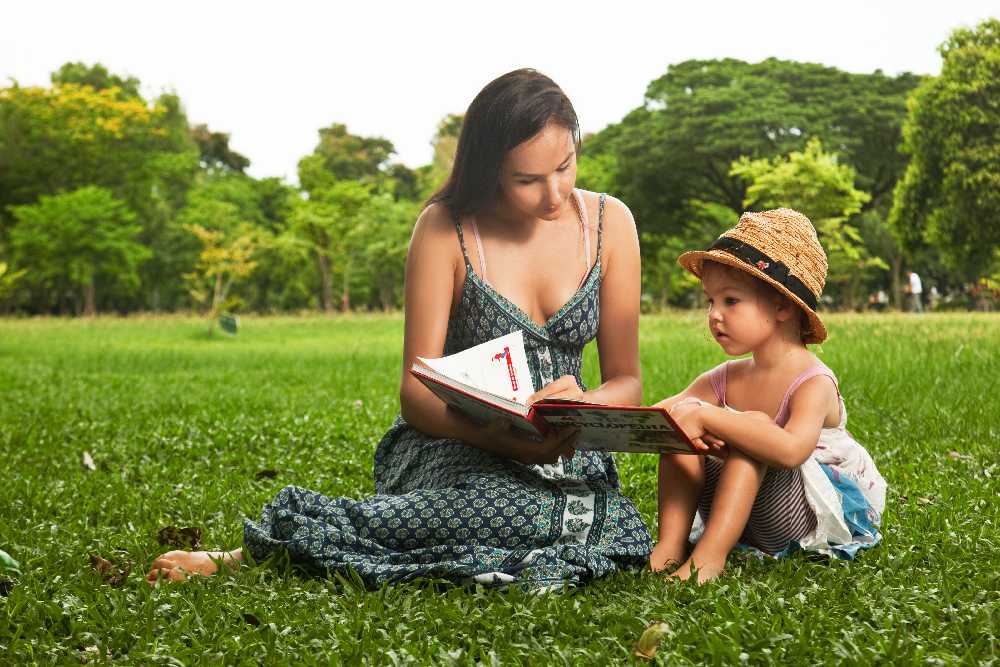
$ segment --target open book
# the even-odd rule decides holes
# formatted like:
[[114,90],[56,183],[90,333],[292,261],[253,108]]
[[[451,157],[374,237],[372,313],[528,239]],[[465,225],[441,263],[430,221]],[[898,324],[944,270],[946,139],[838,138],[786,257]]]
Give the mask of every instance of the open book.
[[535,391],[526,359],[522,331],[512,333],[446,357],[431,359],[418,357],[409,371],[446,403],[474,421],[484,423],[502,418],[529,437],[540,438],[553,429],[579,428],[582,433],[576,448],[607,451],[665,453],[697,453],[692,444],[665,409],[654,407],[607,405],[557,399],[541,400],[528,407],[526,401]]

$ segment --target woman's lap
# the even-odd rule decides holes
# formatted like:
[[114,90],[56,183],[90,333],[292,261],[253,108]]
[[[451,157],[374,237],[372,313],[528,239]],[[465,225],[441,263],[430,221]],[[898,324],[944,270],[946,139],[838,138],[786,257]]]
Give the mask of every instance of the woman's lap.
[[260,522],[247,522],[244,541],[251,554],[259,560],[283,545],[295,560],[329,570],[355,569],[371,585],[417,577],[440,577],[456,580],[497,573],[522,581],[543,582],[559,579],[581,580],[603,575],[618,566],[641,567],[651,546],[646,527],[634,505],[599,473],[600,459],[575,463],[577,477],[554,470],[522,465],[485,453],[456,441],[433,440],[405,426],[391,430],[376,454],[375,476],[377,495],[360,501],[328,497],[296,487],[285,487],[264,511]]

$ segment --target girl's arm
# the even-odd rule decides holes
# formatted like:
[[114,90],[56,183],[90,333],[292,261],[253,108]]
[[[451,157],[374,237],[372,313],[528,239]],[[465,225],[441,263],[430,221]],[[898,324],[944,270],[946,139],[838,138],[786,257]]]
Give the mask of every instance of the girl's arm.
[[425,209],[415,225],[407,257],[405,283],[405,322],[402,375],[400,387],[401,414],[407,422],[422,432],[436,437],[458,439],[494,454],[528,463],[554,462],[560,454],[570,454],[568,433],[554,434],[541,443],[516,438],[498,425],[487,428],[473,423],[453,410],[408,372],[417,356],[434,358],[442,356],[453,297],[464,264],[452,219],[444,206],[437,204]]
[[685,413],[677,421],[690,437],[702,437],[706,432],[725,441],[730,446],[771,467],[794,468],[805,462],[816,446],[821,431],[834,401],[840,407],[835,388],[831,381],[812,378],[799,387],[791,399],[789,421],[783,429],[772,421],[764,421],[754,414],[735,413],[715,406],[703,406]]
[[584,400],[606,404],[639,405],[642,400],[642,392],[638,345],[638,325],[641,290],[641,271],[639,245],[635,222],[629,209],[617,199],[608,196],[605,211],[602,268],[603,275],[600,291],[600,320],[597,338],[602,383],[599,386],[584,393]]

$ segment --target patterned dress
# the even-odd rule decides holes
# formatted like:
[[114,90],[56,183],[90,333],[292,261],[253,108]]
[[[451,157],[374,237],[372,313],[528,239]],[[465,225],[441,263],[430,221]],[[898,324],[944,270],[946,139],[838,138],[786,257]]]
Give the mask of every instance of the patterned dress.
[[[572,460],[549,465],[526,465],[490,454],[458,440],[436,438],[423,433],[398,418],[376,448],[374,471],[376,495],[363,501],[329,497],[293,486],[282,489],[257,522],[245,521],[244,544],[255,560],[263,560],[277,548],[286,548],[293,560],[327,572],[355,570],[369,586],[421,578],[440,578],[459,583],[516,584],[535,589],[578,583],[605,575],[618,568],[640,568],[645,564],[652,546],[647,527],[632,501],[621,494],[615,462],[609,454],[579,451]],[[528,362],[536,388],[564,374],[574,375],[582,388],[581,357],[584,346],[597,335],[601,276],[601,240],[605,197],[600,196],[597,259],[575,295],[542,327],[473,272],[459,224],[455,224],[467,269],[460,302],[449,320],[444,354],[451,354],[519,329],[523,331]]]

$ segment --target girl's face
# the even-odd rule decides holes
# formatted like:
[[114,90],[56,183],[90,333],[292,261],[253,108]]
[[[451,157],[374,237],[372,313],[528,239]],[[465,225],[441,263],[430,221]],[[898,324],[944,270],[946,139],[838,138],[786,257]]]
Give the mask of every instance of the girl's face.
[[710,332],[726,353],[733,356],[745,354],[756,349],[776,332],[780,318],[778,298],[766,293],[755,279],[736,270],[729,270],[707,261],[702,269],[702,285],[709,305],[708,320]]
[[575,185],[576,173],[576,154],[575,145],[571,131],[551,121],[535,136],[512,149],[506,155],[501,169],[500,188],[507,205],[522,214],[547,220],[558,220]]

